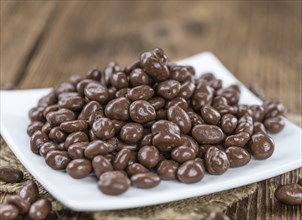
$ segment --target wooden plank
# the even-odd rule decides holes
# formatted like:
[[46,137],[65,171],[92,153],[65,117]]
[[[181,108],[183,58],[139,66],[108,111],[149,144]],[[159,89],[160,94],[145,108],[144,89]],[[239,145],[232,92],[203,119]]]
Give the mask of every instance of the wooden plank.
[[1,85],[8,83],[17,84],[22,77],[24,68],[30,60],[31,56],[35,51],[35,49],[43,34],[43,31],[46,26],[55,2],[50,1],[44,2],[31,2],[9,1],[1,1],[1,26],[0,57],[1,63],[0,67]]

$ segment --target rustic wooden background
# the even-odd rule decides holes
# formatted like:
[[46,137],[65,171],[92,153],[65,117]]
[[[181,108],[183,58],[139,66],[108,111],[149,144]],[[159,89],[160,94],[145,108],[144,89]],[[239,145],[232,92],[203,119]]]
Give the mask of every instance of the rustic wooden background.
[[[137,58],[139,53],[157,46],[162,47],[173,61],[204,51],[211,51],[244,83],[255,82],[264,87],[267,97],[279,99],[288,106],[289,113],[301,114],[301,82],[302,78],[301,35],[302,6],[301,1],[188,1],[151,2],[147,1],[89,1],[7,1],[1,0],[1,85],[3,89],[8,83],[20,89],[24,89],[54,86],[67,79],[72,73],[83,74],[93,66],[103,67],[109,61],[113,59],[124,65]],[[290,206],[282,205],[273,198],[273,189],[277,184],[293,182],[302,177],[302,168],[259,183],[258,191],[253,195],[229,208],[227,214],[233,219],[300,219],[302,215],[301,206]]]

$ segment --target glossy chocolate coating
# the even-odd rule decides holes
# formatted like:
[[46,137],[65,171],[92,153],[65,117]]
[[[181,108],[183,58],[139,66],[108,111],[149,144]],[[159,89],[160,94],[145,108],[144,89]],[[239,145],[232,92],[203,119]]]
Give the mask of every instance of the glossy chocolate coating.
[[159,176],[155,173],[151,172],[146,172],[144,173],[138,173],[131,176],[131,182],[133,186],[140,188],[152,188],[158,185],[160,182],[161,181]]
[[187,161],[181,165],[179,167],[177,171],[177,177],[181,182],[189,184],[198,182],[203,178],[205,173],[204,168],[200,163],[194,160],[191,160]]
[[65,141],[65,140],[67,136],[68,135],[59,128],[61,127],[55,127],[51,129],[48,135],[49,138],[56,143],[60,143],[64,141]]
[[201,115],[204,121],[208,124],[214,125],[218,125],[220,121],[221,116],[219,112],[214,108],[210,106],[203,106],[205,107],[201,108]]
[[86,87],[85,85],[84,93],[86,98],[91,101],[96,101],[102,104],[106,103],[108,101],[109,95],[107,87],[104,86],[99,84],[100,83],[89,83]]
[[133,103],[133,101],[142,100],[147,100],[153,97],[154,93],[154,91],[150,86],[146,85],[141,85],[136,87],[135,87],[131,89],[127,92],[127,98],[129,98]]
[[227,134],[231,134],[236,129],[238,122],[237,118],[234,115],[230,114],[226,114],[222,116],[221,121],[221,125],[220,125],[222,130]]
[[129,150],[130,149],[124,148],[122,149],[117,153],[113,162],[113,166],[115,170],[124,170],[127,166],[131,158],[131,151]]
[[0,169],[0,180],[7,183],[13,183],[20,182],[23,178],[23,174],[21,170],[13,168],[14,167],[6,166],[1,166]]
[[227,136],[224,141],[224,146],[226,147],[233,146],[244,147],[248,142],[250,138],[250,135],[246,132],[242,132],[234,135]]
[[214,92],[213,88],[209,86],[204,82],[202,80],[197,86],[192,96],[192,105],[194,109],[194,110],[198,111],[203,107],[210,104],[211,103],[213,98]]
[[114,195],[118,195],[123,193],[127,191],[130,186],[130,180],[120,171],[108,171],[110,172],[106,172],[101,175],[98,182],[98,187],[102,193],[103,192],[105,194]]
[[84,142],[88,142],[89,140],[88,136],[87,135],[87,134],[82,131],[77,131],[79,132],[75,132],[68,135],[66,139],[64,145],[66,150],[67,149],[68,151],[69,146],[75,143]]
[[105,114],[108,118],[123,121],[127,121],[129,118],[129,108],[130,104],[129,100],[124,97],[120,97],[122,98],[117,98],[110,101],[106,106],[105,110]]
[[30,206],[31,205],[29,201],[22,198],[21,196],[17,195],[9,195],[6,200],[7,203],[10,204],[14,205],[15,206],[19,209],[19,213],[21,214],[25,214],[29,210]]
[[70,158],[73,159],[78,159],[85,158],[84,152],[88,144],[88,142],[78,142],[73,144],[68,147],[68,151],[67,151]]
[[76,119],[76,114],[72,111],[68,109],[64,108],[63,108],[56,111],[54,111],[47,114],[46,117],[47,120],[52,127],[57,126],[59,126],[62,122],[71,121]]
[[257,133],[257,134],[252,135],[250,140],[248,144],[250,150],[255,159],[262,160],[269,158],[272,154],[273,154],[275,145],[272,139],[268,136],[261,133]]
[[24,183],[22,188],[20,190],[18,194],[22,199],[26,200],[30,203],[32,203],[36,201],[38,199],[39,193],[37,185],[31,180],[29,180]]
[[201,144],[219,144],[223,141],[224,137],[224,135],[222,131],[218,126],[212,125],[207,125],[203,124],[201,125],[197,125],[193,127],[192,131],[192,135],[197,142]]
[[282,116],[278,116],[273,118],[268,118],[264,121],[264,125],[267,131],[274,134],[279,132],[282,131],[285,126],[285,121],[283,117]]
[[84,120],[76,120],[74,121],[70,121],[61,123],[60,125],[60,129],[63,131],[70,133],[84,130],[88,128],[88,123]]
[[15,205],[9,204],[0,204],[0,219],[4,220],[8,220],[17,219],[19,215],[19,210]]
[[134,102],[130,105],[129,111],[131,119],[135,122],[143,124],[154,120],[156,117],[156,112],[154,108],[149,102],[143,100],[139,100]]
[[52,207],[51,208],[51,204],[48,200],[44,199],[40,199],[32,204],[29,210],[28,215],[31,219],[46,219],[46,218],[51,211]]
[[63,170],[67,167],[68,163],[72,160],[69,157],[68,153],[65,151],[59,151],[56,150],[48,152],[45,158],[45,161],[47,165],[53,169],[58,170]]
[[27,130],[27,132],[28,136],[32,136],[35,131],[40,130],[41,130],[44,124],[42,123],[44,122],[39,121],[36,121],[32,122],[28,125]]
[[152,80],[148,74],[141,69],[139,68],[137,68],[133,70],[132,71],[130,74],[129,79],[132,86],[133,87],[143,85],[150,85],[152,82]]
[[163,180],[173,180],[177,178],[176,174],[179,166],[179,164],[173,160],[164,160],[160,162],[158,168],[157,166],[156,172],[160,177]]
[[169,108],[167,112],[167,116],[168,120],[175,123],[179,128],[183,134],[187,134],[191,129],[192,125],[190,118],[186,112],[181,108],[177,106],[173,106]]
[[154,146],[150,146],[146,145],[148,146],[144,146],[141,148],[140,149],[137,156],[139,162],[143,165],[148,168],[152,168],[156,166],[158,164],[159,160],[159,153],[158,149]]
[[91,161],[90,161],[86,159],[81,158],[79,159],[75,159],[70,162],[67,166],[66,170],[68,174],[72,177],[76,179],[80,179],[85,177],[89,175],[92,170],[92,168]]
[[81,112],[78,117],[79,120],[88,120],[91,115],[95,112],[102,110],[102,106],[97,102],[96,101],[92,101],[88,103],[87,103]]
[[293,205],[302,205],[302,186],[298,184],[292,183],[294,184],[288,184],[279,186],[276,190],[274,196],[275,194],[276,199],[286,204]]
[[31,135],[30,143],[31,151],[36,154],[39,154],[39,151],[40,149],[43,144],[49,141],[48,136],[44,133],[38,130],[37,131],[36,130],[32,136]]
[[171,152],[171,158],[175,161],[179,163],[183,163],[189,160],[193,160],[195,158],[196,154],[196,153],[192,148],[185,146],[177,146],[179,147],[175,147]]
[[231,146],[226,149],[225,152],[227,155],[228,159],[230,163],[230,167],[240,167],[246,165],[251,159],[251,157],[249,153],[244,149],[240,147]]
[[115,135],[115,130],[113,124],[110,119],[106,118],[99,118],[93,123],[92,128],[93,131],[96,136],[97,137],[102,140],[107,140],[111,138]]
[[137,143],[142,139],[143,135],[143,127],[141,124],[135,123],[127,123],[121,128],[120,135],[121,140],[125,142],[126,143],[133,144]]
[[107,158],[101,155],[98,155],[93,158],[92,163],[93,170],[97,177],[98,178],[104,173],[109,171],[113,171],[113,167],[110,162]]
[[230,167],[230,163],[227,156],[225,152],[215,147],[210,147],[206,152],[205,158],[205,162],[207,170],[210,174],[215,175],[220,175],[224,173]]
[[84,152],[85,157],[86,157],[89,159],[94,159],[92,158],[98,155],[105,155],[115,150],[115,146],[113,144],[100,140],[95,140],[91,142],[87,145],[87,146]]
[[126,170],[128,175],[131,176],[135,174],[141,173],[145,173],[150,171],[149,170],[141,164],[139,163],[134,163],[130,165],[129,165]]
[[174,123],[169,121],[163,120],[161,120],[154,123],[151,129],[153,138],[152,139],[152,144],[158,148],[160,150],[164,152],[168,152],[169,151],[173,148],[179,145],[181,141],[180,134],[180,130],[178,126]]
[[166,99],[167,100],[171,100],[177,96],[180,90],[181,85],[178,81],[174,80],[167,80],[162,82],[157,85],[157,91],[156,89],[157,94]]

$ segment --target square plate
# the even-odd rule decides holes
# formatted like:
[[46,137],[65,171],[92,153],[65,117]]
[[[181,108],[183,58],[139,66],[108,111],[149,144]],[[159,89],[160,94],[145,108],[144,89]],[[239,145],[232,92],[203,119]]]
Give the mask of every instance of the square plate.
[[[287,120],[285,128],[281,133],[271,136],[276,144],[274,153],[269,159],[262,161],[252,159],[247,165],[243,167],[230,169],[224,174],[220,176],[210,175],[206,174],[203,180],[197,183],[188,185],[175,181],[162,181],[156,188],[145,190],[132,187],[125,193],[119,196],[110,196],[102,194],[97,188],[96,179],[91,176],[80,180],[76,180],[72,178],[64,172],[56,171],[46,165],[43,158],[30,152],[29,139],[26,132],[27,125],[29,124],[28,113],[29,109],[35,106],[39,98],[48,93],[51,89],[37,89],[35,90],[1,91],[0,95],[1,101],[1,134],[14,153],[31,174],[58,200],[66,206],[73,210],[82,211],[110,210],[132,208],[163,203],[217,192],[241,186],[269,178],[292,170],[301,167],[301,129]],[[240,102],[247,104],[261,104],[261,100],[256,97],[225,68],[222,64],[212,53],[205,52],[178,62],[180,64],[192,65],[196,70],[197,75],[208,72],[212,72],[218,78],[222,79],[225,86],[236,83],[240,85],[242,93]]]

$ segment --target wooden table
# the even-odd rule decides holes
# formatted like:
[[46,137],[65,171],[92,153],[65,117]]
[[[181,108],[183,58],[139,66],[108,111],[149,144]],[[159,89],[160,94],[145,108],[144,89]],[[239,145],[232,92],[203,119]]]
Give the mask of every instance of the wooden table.
[[[59,82],[66,80],[73,73],[84,74],[93,66],[103,67],[109,61],[113,59],[124,65],[137,58],[139,53],[157,46],[163,48],[171,59],[176,60],[204,51],[213,51],[233,73],[244,83],[255,82],[264,87],[267,97],[278,99],[285,103],[290,113],[301,114],[301,52],[302,48],[301,35],[302,6],[300,1],[244,1],[186,2],[178,1],[174,2],[98,1],[87,2],[81,1],[30,1],[22,2],[1,0],[1,85],[10,83],[21,89],[56,86]],[[255,194],[229,208],[227,214],[234,219],[301,219],[301,206],[290,206],[282,205],[273,198],[272,186],[280,184],[293,182],[302,177],[302,168],[259,183],[259,187]]]

